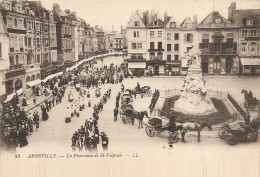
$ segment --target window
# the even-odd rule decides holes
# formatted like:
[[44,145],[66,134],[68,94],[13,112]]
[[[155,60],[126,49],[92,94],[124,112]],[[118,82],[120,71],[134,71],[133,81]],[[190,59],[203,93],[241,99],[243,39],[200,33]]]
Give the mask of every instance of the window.
[[10,63],[10,66],[13,66],[14,64],[14,56],[10,56],[9,59]]
[[251,36],[253,37],[257,37],[256,36],[257,31],[256,30],[252,30],[251,32]]
[[251,52],[256,52],[256,44],[257,43],[253,42],[251,44]]
[[134,37],[139,37],[139,31],[134,31]]
[[153,23],[155,27],[156,26],[158,25],[158,21],[154,21]]
[[40,54],[37,54],[36,62],[39,63],[40,63]]
[[225,47],[229,48],[233,48],[234,39],[232,38],[227,38],[227,46]]
[[22,48],[23,48],[24,42],[24,37],[19,37],[19,47]]
[[142,43],[138,43],[137,48],[140,49],[142,48]]
[[167,40],[171,40],[171,33],[167,33]]
[[174,58],[176,61],[179,60],[179,55],[175,55]]
[[158,31],[158,37],[161,38],[162,36],[162,31]]
[[179,51],[179,44],[174,44],[174,51]]
[[19,63],[19,57],[20,56],[16,55],[16,62],[15,62],[17,66]]
[[242,43],[241,51],[244,52],[246,52],[246,49],[247,43]]
[[184,34],[184,40],[187,42],[191,42],[192,44],[193,40],[193,34],[191,33],[186,33],[188,34]]
[[27,47],[27,37],[24,37],[25,46]]
[[0,42],[0,60],[2,57],[2,44]]
[[158,49],[162,49],[162,42],[158,42]]
[[135,22],[135,27],[138,27],[139,25],[139,21],[135,21],[134,24]]
[[154,38],[154,31],[150,31],[150,38]]
[[174,22],[170,22],[170,28],[176,28],[176,23]]
[[17,28],[18,26],[18,22],[16,18],[14,20],[14,27]]
[[247,30],[242,30],[242,37],[247,37]]
[[222,41],[222,39],[220,38],[214,38],[213,41],[215,43],[221,43]]
[[171,55],[167,55],[167,61],[170,61],[171,59]]
[[202,46],[200,47],[204,48],[208,48],[209,43],[209,39],[202,39],[202,45],[201,43]]
[[132,43],[132,49],[136,49],[137,48],[136,43]]
[[167,44],[167,51],[171,51],[171,44]]
[[154,49],[154,42],[150,42],[150,49]]
[[248,19],[247,20],[247,24],[245,25],[249,26],[252,26],[253,24],[253,20],[254,19],[250,18]]
[[175,33],[174,36],[174,40],[179,40],[179,33]]

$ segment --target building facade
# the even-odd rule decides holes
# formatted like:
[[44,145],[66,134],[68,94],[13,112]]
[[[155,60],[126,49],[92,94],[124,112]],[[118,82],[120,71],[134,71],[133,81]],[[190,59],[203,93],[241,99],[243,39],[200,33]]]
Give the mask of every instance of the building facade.
[[240,74],[249,75],[260,75],[260,9],[237,10],[236,8],[236,4],[234,1],[230,6],[228,10],[228,20],[234,24],[238,25],[239,26],[237,46],[237,51],[240,62]]
[[74,21],[76,21],[75,16],[68,10],[63,11],[61,10],[59,5],[54,3],[53,8],[54,18],[57,23],[56,27],[57,43],[58,60],[62,60],[64,63],[64,67],[70,67],[76,64],[77,59],[75,57],[75,33],[74,31],[75,25]]
[[123,37],[121,33],[117,32],[115,32],[113,43],[113,49],[115,53],[123,53]]
[[199,43],[199,48],[201,52],[201,64],[202,72],[212,74],[218,75],[219,74],[223,75],[228,74],[238,74],[239,70],[239,59],[237,55],[238,31],[238,26],[235,24],[233,24],[223,17],[222,15],[215,11],[213,11],[204,19],[202,21],[197,27]]

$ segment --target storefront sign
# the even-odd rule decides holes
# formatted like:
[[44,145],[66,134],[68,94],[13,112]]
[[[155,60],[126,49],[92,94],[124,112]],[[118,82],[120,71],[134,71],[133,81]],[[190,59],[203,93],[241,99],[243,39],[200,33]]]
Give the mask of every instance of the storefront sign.
[[260,65],[260,58],[241,58],[241,61],[242,65]]
[[166,64],[169,65],[180,65],[180,61],[166,61]]
[[142,69],[146,68],[146,63],[144,62],[129,62],[128,64],[128,68],[142,68]]

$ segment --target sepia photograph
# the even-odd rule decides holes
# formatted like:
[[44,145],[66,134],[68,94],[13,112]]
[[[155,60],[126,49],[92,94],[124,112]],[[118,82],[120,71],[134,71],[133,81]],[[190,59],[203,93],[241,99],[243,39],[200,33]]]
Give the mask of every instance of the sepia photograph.
[[260,177],[260,141],[258,137],[260,125],[260,0],[254,0],[35,0],[0,0],[0,177],[155,177],[159,176],[194,177]]

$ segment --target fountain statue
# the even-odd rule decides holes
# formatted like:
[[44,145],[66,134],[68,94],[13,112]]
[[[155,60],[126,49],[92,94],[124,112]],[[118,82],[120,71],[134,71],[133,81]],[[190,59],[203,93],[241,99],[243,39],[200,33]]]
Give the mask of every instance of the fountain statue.
[[181,92],[180,98],[175,102],[173,110],[179,112],[181,112],[185,114],[200,115],[206,115],[217,111],[207,93],[207,90],[205,86],[206,82],[204,78],[202,76],[202,71],[199,65],[198,64],[198,58],[200,54],[199,53],[195,53],[193,49],[191,49],[186,55],[188,59],[189,66],[188,73],[184,81],[183,88]]

